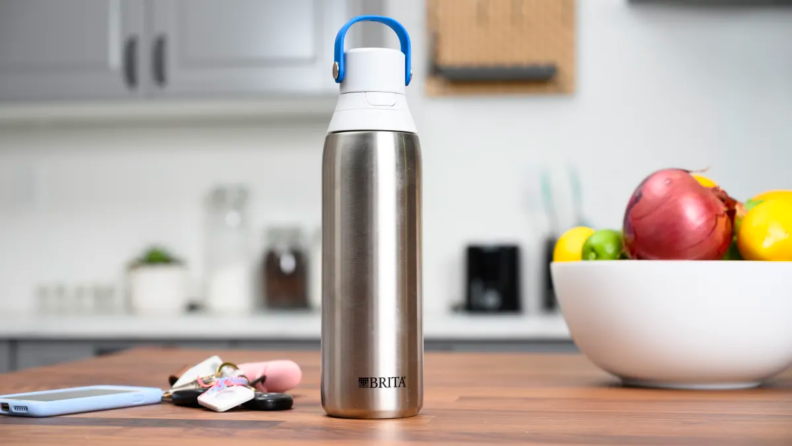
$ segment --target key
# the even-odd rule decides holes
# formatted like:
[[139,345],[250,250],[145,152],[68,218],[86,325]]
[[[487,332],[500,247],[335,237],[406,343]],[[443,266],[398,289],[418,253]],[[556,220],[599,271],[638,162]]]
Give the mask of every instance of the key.
[[217,356],[212,356],[184,372],[181,376],[172,386],[172,388],[178,388],[195,381],[196,377],[204,377],[211,376],[217,373],[219,368],[225,363]]
[[173,403],[178,406],[189,407],[200,407],[197,398],[215,385],[219,381],[229,377],[238,378],[233,374],[237,374],[236,369],[234,369],[235,365],[229,363],[218,366],[218,371],[213,375],[205,377],[198,377],[194,380],[178,387],[174,387],[163,394],[163,398],[170,398]]
[[213,374],[205,376],[196,377],[189,382],[184,374],[179,380],[182,384],[174,384],[169,391],[165,393],[165,397],[171,396],[175,392],[184,390],[199,389],[205,389],[221,379],[230,377],[235,378],[244,377],[244,373],[233,363],[226,362],[218,365]]
[[181,385],[173,387],[165,394],[169,396],[175,392],[187,390],[200,389],[205,390],[213,385],[216,381],[226,377],[216,374],[207,376],[197,377],[191,381],[185,383]]
[[269,411],[288,410],[292,408],[293,404],[293,399],[290,395],[283,393],[271,393],[255,392],[254,398],[243,404],[243,407],[250,410]]

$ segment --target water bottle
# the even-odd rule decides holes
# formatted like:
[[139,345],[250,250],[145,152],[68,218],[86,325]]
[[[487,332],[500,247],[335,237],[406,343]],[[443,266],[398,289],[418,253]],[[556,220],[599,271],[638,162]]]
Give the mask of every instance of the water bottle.
[[[421,225],[421,165],[420,146],[415,126],[406,101],[405,90],[411,79],[410,40],[403,26],[391,18],[376,16],[361,16],[353,19],[341,28],[335,40],[333,75],[340,88],[340,96],[330,123],[323,156],[322,241],[322,406],[329,415],[348,418],[397,418],[417,415],[423,405],[423,367]],[[375,21],[389,26],[399,36],[401,51],[383,48],[358,48],[344,52],[344,38],[348,29],[358,21]]]

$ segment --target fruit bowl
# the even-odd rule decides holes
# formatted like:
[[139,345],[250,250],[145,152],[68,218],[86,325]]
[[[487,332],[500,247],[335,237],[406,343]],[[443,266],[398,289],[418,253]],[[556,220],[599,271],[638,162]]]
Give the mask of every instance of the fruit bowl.
[[627,385],[688,389],[734,389],[755,387],[792,365],[792,262],[712,261],[622,261],[556,262],[551,265],[554,286],[564,316],[577,346],[597,366],[618,377]]

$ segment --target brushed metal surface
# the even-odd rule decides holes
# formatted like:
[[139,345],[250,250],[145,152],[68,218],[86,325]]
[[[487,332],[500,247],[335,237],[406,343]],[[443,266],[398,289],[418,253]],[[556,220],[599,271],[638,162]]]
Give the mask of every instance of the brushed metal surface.
[[417,415],[423,404],[423,347],[421,269],[421,169],[420,146],[416,134],[396,132],[343,132],[330,134],[326,137],[323,160],[323,197],[322,401],[325,411],[332,416],[358,418],[397,418]]

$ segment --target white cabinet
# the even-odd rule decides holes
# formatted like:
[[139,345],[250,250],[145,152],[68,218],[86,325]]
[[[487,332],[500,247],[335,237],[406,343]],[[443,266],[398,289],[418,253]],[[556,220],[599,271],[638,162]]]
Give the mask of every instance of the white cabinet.
[[144,14],[142,1],[134,0],[0,0],[0,101],[21,101],[133,97],[141,91],[141,74],[135,62],[141,46]]
[[332,93],[337,89],[330,74],[333,62],[332,45],[336,33],[349,17],[346,0],[157,0],[152,3],[152,33],[150,37],[152,56],[153,92],[166,95],[230,95],[242,93],[279,94],[313,94]]

